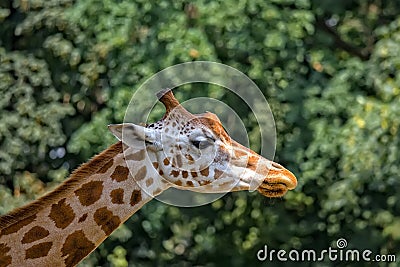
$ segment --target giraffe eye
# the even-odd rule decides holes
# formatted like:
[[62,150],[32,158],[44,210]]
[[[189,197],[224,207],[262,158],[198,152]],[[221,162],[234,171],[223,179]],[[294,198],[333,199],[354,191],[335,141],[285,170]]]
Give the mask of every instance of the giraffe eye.
[[212,142],[210,140],[206,139],[204,140],[193,140],[191,141],[192,145],[199,149],[203,149],[208,147],[208,146],[212,145]]
[[200,147],[200,141],[194,140],[196,141],[191,141],[191,142],[195,147],[199,149]]

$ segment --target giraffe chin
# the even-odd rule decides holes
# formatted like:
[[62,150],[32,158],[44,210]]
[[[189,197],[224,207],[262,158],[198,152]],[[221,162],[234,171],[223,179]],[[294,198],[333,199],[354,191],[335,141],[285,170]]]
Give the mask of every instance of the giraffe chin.
[[284,183],[271,183],[264,181],[262,183],[257,190],[258,190],[259,193],[266,197],[281,197],[285,195],[288,190],[288,188],[286,184]]

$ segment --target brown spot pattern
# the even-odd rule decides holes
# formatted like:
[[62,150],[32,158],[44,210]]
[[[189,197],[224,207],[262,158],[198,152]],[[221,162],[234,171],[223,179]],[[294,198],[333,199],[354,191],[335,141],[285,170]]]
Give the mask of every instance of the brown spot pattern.
[[70,205],[66,203],[66,199],[65,198],[56,203],[51,206],[51,210],[49,216],[54,222],[57,228],[65,229],[74,219],[75,217],[75,214],[73,210]]
[[177,184],[175,185],[182,186],[182,181],[180,180],[178,180],[173,183]]
[[130,205],[133,206],[140,202],[142,200],[141,191],[139,190],[133,190],[130,200]]
[[98,172],[100,173],[104,173],[107,172],[108,169],[113,165],[113,161],[115,160],[112,159],[110,160],[101,167]]
[[182,171],[182,176],[183,178],[187,178],[188,176],[188,172],[186,171]]
[[158,169],[159,164],[157,163],[159,162],[152,162],[153,167],[156,169]]
[[210,175],[209,174],[209,168],[207,167],[201,170],[200,171],[201,175],[206,176]]
[[193,157],[189,154],[187,154],[185,155],[186,159],[187,159],[191,162],[195,162],[194,161]]
[[118,216],[113,215],[112,211],[109,210],[105,207],[104,207],[97,210],[96,211],[93,216],[95,221],[101,228],[107,236],[109,235],[120,225],[121,221]]
[[34,221],[36,218],[36,214],[32,215],[19,221],[5,228],[1,231],[0,235],[6,235],[14,233],[20,230],[20,229]]
[[53,242],[45,242],[33,246],[26,250],[25,259],[31,259],[40,258],[46,256],[47,256],[48,253],[52,246]]
[[157,195],[163,191],[159,188],[158,188],[152,193],[155,195]]
[[30,229],[27,233],[25,233],[21,242],[24,244],[33,242],[37,240],[39,240],[49,235],[49,231],[44,228],[40,226],[34,226],[34,227]]
[[121,188],[117,189],[115,189],[111,191],[110,195],[111,199],[111,202],[115,204],[122,204],[124,203],[123,199],[124,195],[124,190]]
[[147,171],[146,166],[142,166],[144,167],[141,167],[138,171],[135,176],[135,180],[139,181],[146,177]]
[[64,261],[66,267],[74,266],[76,265],[93,250],[95,249],[95,244],[87,238],[82,230],[79,230],[74,232],[67,237],[63,246],[61,250],[63,257],[67,256]]
[[140,161],[144,160],[145,156],[145,150],[141,150],[137,152],[126,156],[125,159],[128,160]]
[[111,176],[112,180],[114,180],[118,182],[124,181],[128,178],[129,170],[127,167],[123,166],[117,166]]
[[170,162],[168,158],[164,158],[163,163],[163,164],[167,166],[171,163]]
[[246,152],[239,149],[238,149],[233,153],[235,153],[235,157],[238,158],[242,157],[247,155],[247,154]]
[[192,187],[194,186],[193,182],[191,181],[187,181],[186,184],[187,186]]
[[103,189],[103,182],[101,181],[91,181],[81,186],[81,188],[77,189],[75,193],[79,199],[80,203],[84,206],[88,206],[91,205],[100,199]]
[[88,215],[86,212],[85,214],[80,217],[78,221],[78,223],[81,223],[85,221]]
[[194,178],[198,177],[198,176],[197,172],[193,171],[191,171],[191,176]]
[[223,171],[216,169],[214,169],[214,178],[217,179],[223,175],[225,173]]
[[146,180],[146,186],[148,187],[153,184],[153,178],[150,178]]
[[11,264],[12,258],[11,256],[7,254],[10,250],[10,248],[4,244],[2,242],[0,245],[0,266],[7,266]]
[[176,170],[172,170],[170,173],[170,175],[173,175],[174,177],[178,177],[180,172]]
[[251,155],[248,159],[248,160],[246,168],[251,169],[249,170],[255,171],[257,167],[258,159],[258,157],[252,156]]
[[207,180],[203,180],[199,181],[200,186],[202,186],[207,185],[211,183],[211,181]]

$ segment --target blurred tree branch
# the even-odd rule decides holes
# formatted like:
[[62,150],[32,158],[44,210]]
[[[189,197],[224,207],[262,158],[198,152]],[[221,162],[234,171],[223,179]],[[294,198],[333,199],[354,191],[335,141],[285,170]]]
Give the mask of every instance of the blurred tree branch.
[[334,44],[337,47],[346,51],[352,55],[356,56],[363,60],[368,60],[370,56],[371,52],[371,47],[361,48],[356,47],[351,44],[350,44],[342,39],[339,34],[334,28],[327,25],[326,23],[326,19],[325,18],[317,17],[316,22],[316,27],[321,30],[327,33],[333,38]]

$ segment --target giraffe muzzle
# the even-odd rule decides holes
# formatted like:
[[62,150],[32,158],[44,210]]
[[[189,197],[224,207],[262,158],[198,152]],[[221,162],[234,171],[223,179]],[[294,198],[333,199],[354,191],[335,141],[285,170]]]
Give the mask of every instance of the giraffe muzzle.
[[286,194],[287,190],[293,190],[297,185],[297,180],[293,173],[292,173],[277,163],[273,162],[273,168],[269,172],[267,176],[260,185],[257,190],[263,195],[267,197],[281,197]]

